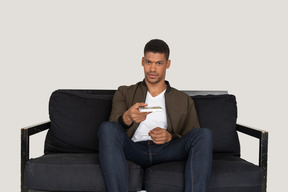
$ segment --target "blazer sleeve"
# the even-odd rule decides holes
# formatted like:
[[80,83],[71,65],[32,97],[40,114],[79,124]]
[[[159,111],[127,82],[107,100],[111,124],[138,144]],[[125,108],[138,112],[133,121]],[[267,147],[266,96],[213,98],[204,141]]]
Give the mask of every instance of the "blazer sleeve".
[[182,133],[182,136],[189,132],[191,130],[195,128],[200,128],[200,126],[197,113],[194,102],[192,98],[189,98],[188,103],[189,103],[187,113],[185,120],[185,121],[184,125],[185,123],[184,129]]
[[123,121],[123,117],[122,117],[126,110],[128,110],[128,107],[126,102],[126,98],[127,86],[120,86],[116,92],[115,92],[112,103],[112,108],[109,120],[115,122],[117,122],[121,124],[123,128],[128,128],[131,126],[127,126]]

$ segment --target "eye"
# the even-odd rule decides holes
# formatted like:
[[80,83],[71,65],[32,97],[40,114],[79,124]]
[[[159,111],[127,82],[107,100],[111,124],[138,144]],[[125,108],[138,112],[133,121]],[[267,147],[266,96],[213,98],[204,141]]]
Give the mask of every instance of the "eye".
[[150,64],[151,62],[147,60],[146,59],[146,64]]
[[157,65],[160,65],[158,66],[162,65],[162,62],[157,62]]

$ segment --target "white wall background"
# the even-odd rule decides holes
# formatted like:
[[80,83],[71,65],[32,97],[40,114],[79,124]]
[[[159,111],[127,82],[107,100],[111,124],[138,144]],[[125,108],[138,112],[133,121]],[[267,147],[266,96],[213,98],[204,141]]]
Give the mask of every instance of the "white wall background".
[[[145,43],[154,37],[163,39],[170,45],[172,65],[168,72],[167,78],[174,87],[184,90],[226,90],[236,95],[238,103],[238,123],[269,131],[268,191],[282,191],[286,188],[287,158],[287,114],[288,102],[287,78],[288,28],[288,3],[284,0],[249,0],[233,1],[229,0],[207,1],[126,1],[33,1],[0,1],[0,69],[1,97],[0,101],[1,135],[1,189],[9,189],[9,191],[20,191],[20,128],[48,120],[48,100],[52,91],[61,88],[115,89],[122,84],[132,84],[143,79],[143,71],[140,63]],[[258,142],[241,134],[242,157],[257,164],[258,161]],[[31,156],[36,157],[42,155],[45,134],[32,137]]]

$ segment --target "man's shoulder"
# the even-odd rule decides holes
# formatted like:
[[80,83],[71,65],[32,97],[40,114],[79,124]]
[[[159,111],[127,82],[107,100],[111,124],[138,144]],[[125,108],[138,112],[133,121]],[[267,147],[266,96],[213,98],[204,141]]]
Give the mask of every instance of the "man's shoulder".
[[122,92],[133,91],[136,89],[137,89],[137,87],[141,86],[142,82],[138,82],[138,83],[130,85],[122,85],[118,87],[118,91]]
[[128,86],[126,85],[119,86],[117,91],[115,92],[118,94],[120,94],[125,97],[128,96],[128,97],[132,95],[132,96],[136,94],[135,93],[140,91],[140,93],[144,92],[146,91],[147,93],[147,89],[143,88],[146,86],[143,86],[142,82],[138,82],[138,83],[131,85]]
[[180,97],[191,98],[189,95],[184,92],[177,89],[173,87],[171,87],[171,94],[177,97]]
[[177,101],[178,105],[181,105],[181,103],[184,105],[190,105],[194,103],[193,99],[187,94],[186,93],[175,88],[171,87],[171,89],[169,95],[170,95],[169,98],[170,98],[169,100],[173,102]]

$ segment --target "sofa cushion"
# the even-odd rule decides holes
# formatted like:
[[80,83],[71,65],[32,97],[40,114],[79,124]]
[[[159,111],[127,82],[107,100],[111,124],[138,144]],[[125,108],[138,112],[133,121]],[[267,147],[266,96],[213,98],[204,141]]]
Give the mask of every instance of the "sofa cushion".
[[[47,134],[45,142],[45,154],[52,153],[78,152],[83,153],[98,152],[98,145],[97,130],[99,125],[104,121],[108,120],[110,115],[112,104],[112,100],[114,92],[94,90],[57,90],[51,94],[49,105],[49,112],[51,123],[51,127]],[[214,153],[227,153],[239,155],[240,153],[240,147],[238,137],[236,130],[237,109],[235,96],[226,94],[228,95],[219,95],[193,96],[199,120],[201,127],[206,127],[212,130],[214,137]]]
[[49,103],[49,114],[51,122],[51,126],[47,134],[45,142],[45,154],[51,153],[80,152],[78,153],[93,152],[98,152],[98,142],[97,133],[98,127],[103,121],[107,121],[109,118],[112,106],[113,93],[108,93],[90,90],[75,90],[71,91],[67,90],[57,90],[52,93]]
[[[100,191],[102,192],[106,191],[106,187],[104,179],[101,170],[99,162],[99,158],[98,154],[53,154],[45,155],[41,157],[29,160],[26,165],[24,176],[24,184],[25,188],[43,191]],[[129,191],[137,191],[141,190],[143,183],[143,172],[142,168],[134,163],[127,161],[128,166],[128,170]]]
[[[262,173],[261,168],[242,159],[238,157],[234,156],[217,156],[219,157],[214,157],[213,161],[212,174],[209,186],[208,187],[208,192],[241,192],[245,191],[250,192],[257,192],[261,191],[262,187]],[[175,162],[172,162],[155,165],[145,170],[145,182],[144,180],[145,189],[150,192],[157,192],[161,191],[170,192],[180,192],[184,191],[184,179],[185,161],[179,161]]]
[[192,97],[194,101],[196,110],[198,115],[199,122],[201,127],[212,129],[214,141],[213,150],[214,153],[224,153],[238,155],[240,154],[240,146],[237,132],[236,131],[237,109],[236,103],[236,99],[234,95],[224,94],[226,95],[217,95],[195,96]]

